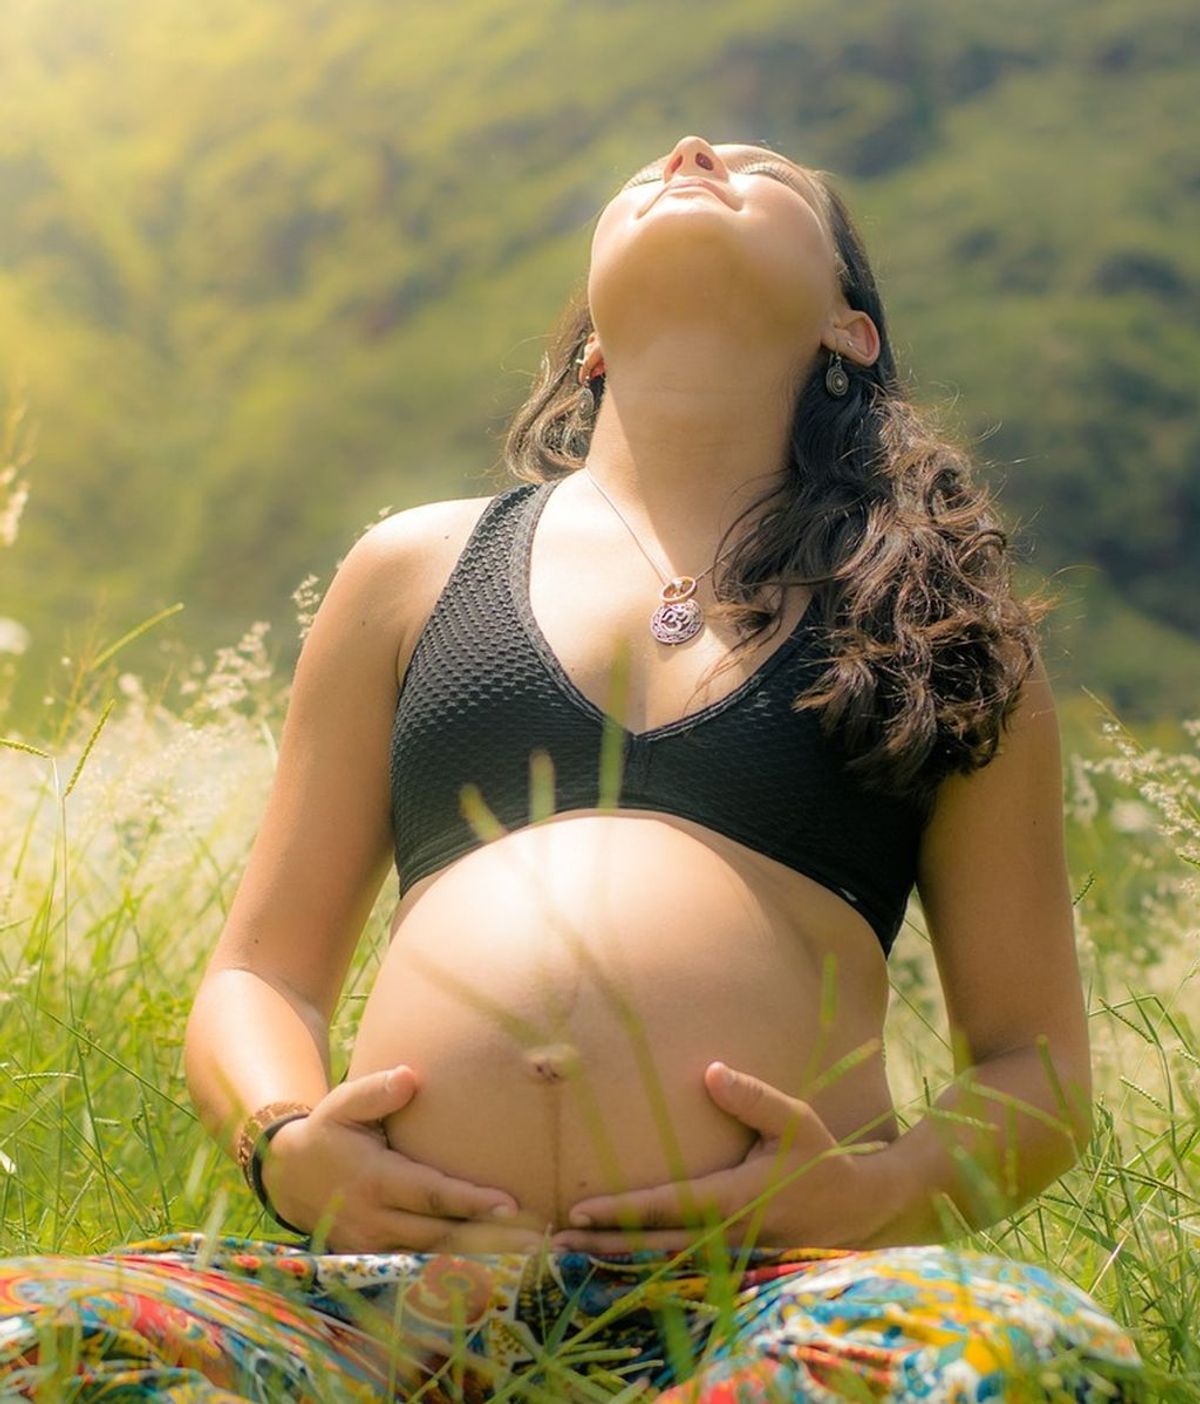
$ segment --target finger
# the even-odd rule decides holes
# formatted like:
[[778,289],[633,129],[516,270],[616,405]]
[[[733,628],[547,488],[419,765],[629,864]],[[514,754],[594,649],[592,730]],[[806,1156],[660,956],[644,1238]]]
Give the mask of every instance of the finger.
[[778,1138],[789,1132],[794,1136],[802,1123],[814,1114],[809,1104],[787,1094],[763,1080],[715,1061],[705,1069],[705,1081],[710,1094],[720,1107],[766,1138]]
[[[645,1232],[597,1231],[586,1232],[578,1230],[559,1232],[552,1237],[549,1244],[551,1251],[578,1251],[594,1253],[617,1253],[650,1250],[654,1251],[681,1252],[698,1243],[703,1236],[703,1231],[676,1228]],[[724,1234],[724,1241],[734,1247],[739,1241],[735,1227]]]
[[489,1221],[453,1221],[430,1216],[400,1212],[389,1217],[388,1233],[399,1233],[399,1243],[416,1245],[419,1252],[534,1252],[541,1248],[545,1235],[525,1227],[512,1228],[506,1225]]
[[446,1175],[434,1168],[409,1159],[397,1152],[383,1150],[378,1172],[378,1200],[388,1208],[441,1219],[470,1219],[491,1217],[497,1208],[508,1209],[514,1218],[519,1212],[517,1201],[501,1189],[476,1185],[469,1181]]
[[702,1216],[717,1222],[727,1216],[723,1205],[742,1203],[759,1192],[758,1175],[750,1177],[745,1166],[738,1166],[689,1181],[680,1181],[619,1195],[581,1200],[571,1208],[568,1218],[571,1225],[584,1227],[635,1226],[650,1229],[679,1228],[684,1222]]
[[[453,1221],[437,1245],[438,1251],[469,1254],[478,1253],[533,1253],[542,1251],[548,1237],[547,1232],[486,1221]],[[447,1221],[442,1221],[445,1230]]]
[[540,1251],[546,1236],[523,1227],[514,1229],[499,1223],[453,1221],[395,1210],[381,1210],[361,1229],[340,1229],[330,1236],[330,1241],[353,1246],[341,1246],[336,1251],[397,1252],[528,1253]]
[[412,1069],[403,1064],[395,1067],[378,1071],[346,1082],[336,1088],[324,1099],[323,1106],[340,1121],[353,1123],[376,1122],[407,1105],[416,1091],[416,1076]]

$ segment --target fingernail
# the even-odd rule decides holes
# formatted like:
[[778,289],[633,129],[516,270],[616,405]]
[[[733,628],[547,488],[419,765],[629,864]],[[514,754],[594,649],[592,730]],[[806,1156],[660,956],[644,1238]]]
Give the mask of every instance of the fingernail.
[[512,1205],[505,1203],[494,1205],[491,1211],[492,1217],[502,1219],[510,1219],[516,1216],[517,1211]]
[[574,1226],[584,1228],[592,1226],[592,1220],[590,1216],[580,1211],[572,1211],[569,1216],[570,1221]]
[[732,1070],[726,1065],[722,1063],[719,1067],[718,1077],[721,1084],[726,1087],[731,1087],[735,1081],[735,1076]]

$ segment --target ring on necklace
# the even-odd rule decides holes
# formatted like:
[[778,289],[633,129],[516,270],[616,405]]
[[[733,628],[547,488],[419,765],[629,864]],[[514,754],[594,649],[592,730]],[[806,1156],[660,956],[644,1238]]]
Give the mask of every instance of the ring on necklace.
[[674,578],[662,587],[660,592],[662,600],[671,604],[688,598],[695,592],[697,583],[695,578],[688,576],[683,576]]

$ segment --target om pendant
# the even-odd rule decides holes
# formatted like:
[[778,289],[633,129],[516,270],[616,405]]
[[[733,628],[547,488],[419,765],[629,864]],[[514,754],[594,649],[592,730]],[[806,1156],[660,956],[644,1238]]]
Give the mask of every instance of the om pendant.
[[650,630],[655,639],[665,644],[680,644],[693,637],[703,626],[703,613],[697,601],[692,597],[696,589],[696,579],[682,575],[673,579],[660,590],[662,602],[651,617]]

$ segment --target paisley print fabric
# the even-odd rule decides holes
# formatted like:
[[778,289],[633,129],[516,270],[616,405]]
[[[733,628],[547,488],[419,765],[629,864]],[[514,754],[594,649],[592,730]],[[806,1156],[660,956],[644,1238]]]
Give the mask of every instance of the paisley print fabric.
[[659,1400],[661,1404],[757,1404],[768,1401],[1056,1401],[1086,1404],[1134,1399],[1141,1363],[1133,1338],[1084,1291],[1041,1267],[943,1244],[868,1251],[758,1248],[718,1257],[693,1253],[332,1254],[272,1241],[176,1234],[85,1257],[41,1256],[0,1260],[0,1397],[116,1401],[424,1400],[429,1404],[473,1404],[497,1397],[546,1403],[613,1398]]

